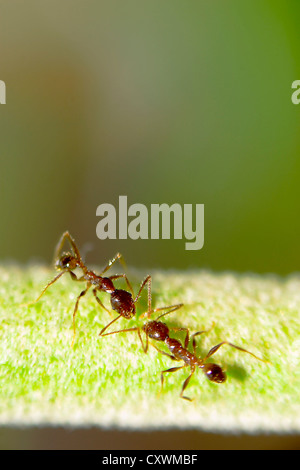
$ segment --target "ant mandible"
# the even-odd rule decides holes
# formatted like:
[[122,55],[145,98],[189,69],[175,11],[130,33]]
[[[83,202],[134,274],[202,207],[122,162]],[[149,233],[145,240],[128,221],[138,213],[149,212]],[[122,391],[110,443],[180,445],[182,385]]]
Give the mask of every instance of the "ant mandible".
[[[137,295],[135,296],[131,285],[126,274],[118,274],[107,277],[102,277],[111,267],[118,260],[124,264],[123,256],[119,253],[111,260],[99,275],[87,268],[82,259],[78,248],[73,238],[67,230],[61,237],[57,245],[55,252],[55,267],[59,272],[45,287],[37,299],[27,305],[33,304],[39,301],[48,288],[58,280],[63,274],[69,273],[73,281],[86,281],[86,288],[78,295],[73,312],[73,336],[71,346],[74,345],[76,330],[75,319],[80,299],[86,294],[89,289],[93,286],[92,292],[99,305],[111,314],[111,313],[103,304],[97,295],[97,291],[109,293],[112,309],[118,312],[119,316],[112,321],[115,321],[122,316],[127,319],[131,318],[135,315],[136,311],[135,305],[141,295],[143,289],[148,285],[148,309],[149,309],[151,294],[151,276],[147,276],[141,285]],[[116,289],[112,281],[120,278],[124,278],[130,293],[122,289]],[[64,252],[60,254],[66,239],[70,243],[73,253],[69,252]],[[77,277],[75,273],[72,271],[79,267],[83,273],[82,277]],[[108,325],[101,331],[103,331],[110,325]]]

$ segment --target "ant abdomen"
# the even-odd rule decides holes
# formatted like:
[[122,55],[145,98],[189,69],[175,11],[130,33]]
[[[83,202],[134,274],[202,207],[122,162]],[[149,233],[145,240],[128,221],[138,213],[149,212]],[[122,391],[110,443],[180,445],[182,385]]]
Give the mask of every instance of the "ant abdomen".
[[118,289],[116,289],[111,295],[111,307],[125,318],[128,319],[132,318],[135,314],[135,304],[133,300],[132,295],[128,292],[124,290]]
[[226,375],[222,368],[216,364],[211,363],[207,363],[202,365],[201,364],[201,368],[209,380],[215,383],[222,383],[226,381]]
[[165,341],[169,334],[169,329],[165,323],[155,321],[151,321],[149,322],[143,326],[143,330],[149,338],[159,341]]

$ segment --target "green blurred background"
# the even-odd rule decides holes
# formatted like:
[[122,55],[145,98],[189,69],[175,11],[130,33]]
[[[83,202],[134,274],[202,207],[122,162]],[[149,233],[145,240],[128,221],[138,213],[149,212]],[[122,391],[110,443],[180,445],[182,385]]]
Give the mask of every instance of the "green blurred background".
[[[119,250],[123,253],[129,265],[170,268],[206,267],[216,270],[225,270],[287,273],[299,269],[300,200],[299,195],[300,158],[300,107],[291,103],[291,83],[300,77],[299,0],[159,1],[29,1],[1,1],[0,28],[1,59],[0,78],[6,82],[8,104],[0,106],[1,209],[0,259],[51,261],[55,244],[63,231],[68,229],[81,246],[91,243],[87,261],[102,265]],[[205,245],[201,251],[185,251],[184,240],[99,240],[96,235],[96,207],[105,202],[117,205],[119,195],[128,195],[128,205],[138,202],[150,207],[151,203],[205,203]]]
[[[299,0],[202,0],[86,1],[70,0],[35,1],[1,0],[0,5],[0,34],[1,56],[0,79],[6,81],[8,104],[0,106],[0,153],[1,209],[0,260],[51,262],[55,245],[62,232],[68,228],[82,248],[88,242],[93,249],[87,255],[88,262],[102,265],[118,251],[123,253],[129,265],[147,267],[179,268],[200,267],[223,270],[288,273],[300,269],[299,237],[300,231],[300,107],[291,103],[291,83],[300,78]],[[96,236],[96,207],[105,202],[117,205],[119,195],[128,195],[128,204],[176,203],[205,204],[205,245],[201,251],[185,251],[183,240],[128,240],[100,241]],[[37,446],[39,432],[9,434],[1,434],[4,448]],[[202,435],[194,432],[185,439],[181,434],[177,446],[214,447],[215,436],[206,445]],[[249,439],[229,442],[223,446],[251,446]],[[112,434],[105,448],[117,445]],[[40,446],[51,446],[46,438]],[[296,446],[289,441],[281,446]],[[53,440],[53,447],[63,444]]]

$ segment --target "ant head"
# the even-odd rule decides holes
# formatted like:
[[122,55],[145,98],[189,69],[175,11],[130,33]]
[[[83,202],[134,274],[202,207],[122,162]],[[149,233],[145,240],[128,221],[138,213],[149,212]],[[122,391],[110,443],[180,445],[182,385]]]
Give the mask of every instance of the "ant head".
[[65,253],[67,254],[63,254],[56,262],[55,266],[57,270],[61,270],[66,269],[70,270],[75,269],[78,265],[78,263],[75,257],[69,253]]
[[169,329],[165,323],[155,321],[151,321],[145,324],[144,324],[142,328],[149,338],[160,341],[166,341],[164,340],[168,337],[169,331]]
[[200,366],[208,379],[213,382],[218,383],[222,383],[226,381],[226,375],[225,373],[220,366],[212,363],[206,363],[208,364],[203,364]]

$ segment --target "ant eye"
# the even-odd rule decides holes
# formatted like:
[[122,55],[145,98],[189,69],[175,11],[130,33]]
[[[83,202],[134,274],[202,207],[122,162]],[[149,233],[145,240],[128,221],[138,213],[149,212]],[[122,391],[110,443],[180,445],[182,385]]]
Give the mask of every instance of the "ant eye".
[[71,257],[69,256],[65,256],[65,257],[61,259],[61,263],[63,267],[69,267],[71,261]]
[[217,383],[222,383],[226,381],[226,375],[223,371],[221,367],[215,364],[211,363],[207,363],[202,366],[202,368],[207,378],[211,381]]

